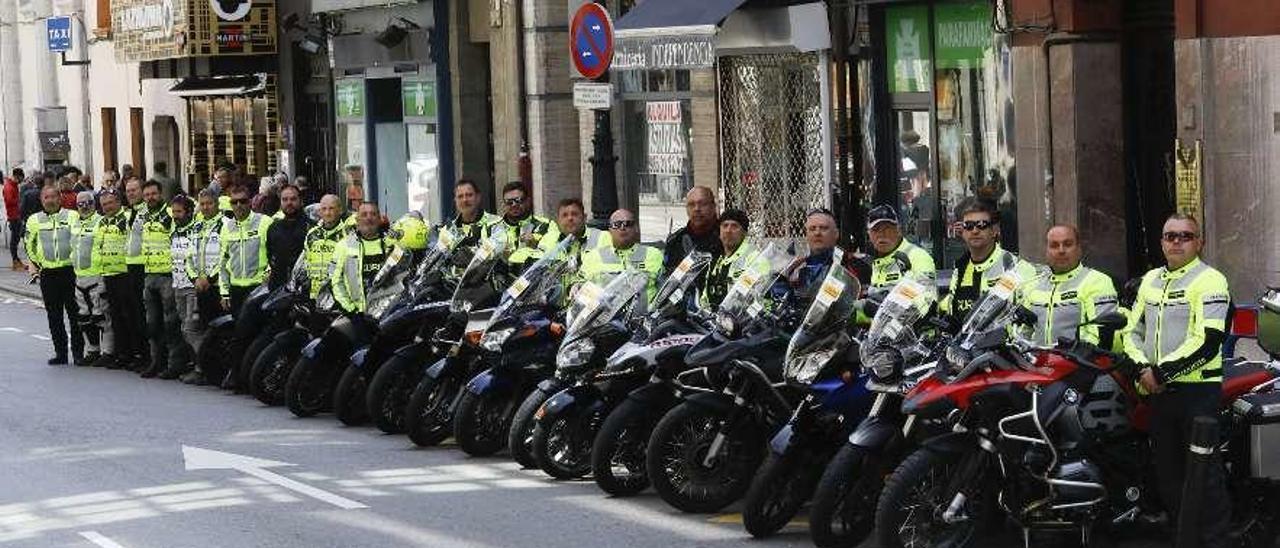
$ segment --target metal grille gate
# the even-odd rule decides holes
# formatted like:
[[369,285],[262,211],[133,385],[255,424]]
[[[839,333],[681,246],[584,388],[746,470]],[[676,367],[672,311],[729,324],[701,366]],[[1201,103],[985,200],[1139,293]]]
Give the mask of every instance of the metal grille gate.
[[782,53],[722,57],[719,61],[720,94],[721,180],[724,186],[726,206],[743,209],[750,215],[752,236],[770,238],[803,236],[803,214],[807,209],[827,204],[827,182],[824,169],[823,116],[819,56],[815,53]]

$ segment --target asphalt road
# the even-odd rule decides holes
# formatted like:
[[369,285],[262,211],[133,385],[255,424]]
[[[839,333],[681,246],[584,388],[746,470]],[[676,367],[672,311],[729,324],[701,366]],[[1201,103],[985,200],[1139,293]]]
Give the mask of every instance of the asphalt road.
[[403,436],[386,436],[372,428],[345,428],[330,416],[297,420],[284,408],[268,408],[253,400],[208,387],[196,388],[170,381],[144,380],[124,371],[44,365],[50,351],[43,313],[33,301],[0,295],[0,547],[79,547],[128,548],[217,547],[584,546],[669,547],[676,546],[811,546],[802,520],[768,541],[753,541],[743,530],[735,508],[716,516],[685,515],[670,508],[651,492],[631,499],[606,498],[591,481],[555,482],[536,471],[523,471],[505,458],[469,458],[450,446],[418,450]]

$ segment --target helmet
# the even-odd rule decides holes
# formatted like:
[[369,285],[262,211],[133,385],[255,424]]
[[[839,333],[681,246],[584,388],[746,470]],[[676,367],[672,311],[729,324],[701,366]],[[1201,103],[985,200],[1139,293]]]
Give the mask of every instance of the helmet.
[[429,229],[427,225],[421,218],[411,215],[405,215],[396,221],[392,226],[392,231],[398,239],[399,243],[407,249],[415,251],[425,249],[427,244]]

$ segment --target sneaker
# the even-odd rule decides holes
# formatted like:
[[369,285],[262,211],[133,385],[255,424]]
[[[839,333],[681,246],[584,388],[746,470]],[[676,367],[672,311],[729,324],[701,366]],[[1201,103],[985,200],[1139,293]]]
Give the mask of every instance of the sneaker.
[[186,373],[186,369],[176,369],[170,368],[165,370],[158,375],[158,378],[162,380],[174,380],[180,377]]
[[91,351],[86,353],[83,360],[85,365],[91,367],[97,366],[96,362],[101,358],[101,353],[97,351]]
[[124,368],[129,364],[113,355],[105,354],[100,359],[95,365],[101,367],[111,370],[119,370]]
[[200,371],[195,371],[193,370],[180,377],[180,381],[185,384],[199,386],[204,386],[209,384]]
[[59,354],[61,355],[56,355],[48,360],[47,364],[52,366],[55,365],[64,365],[68,364],[68,360],[66,354]]
[[72,357],[72,363],[78,367],[84,367],[87,363],[84,356],[77,355]]

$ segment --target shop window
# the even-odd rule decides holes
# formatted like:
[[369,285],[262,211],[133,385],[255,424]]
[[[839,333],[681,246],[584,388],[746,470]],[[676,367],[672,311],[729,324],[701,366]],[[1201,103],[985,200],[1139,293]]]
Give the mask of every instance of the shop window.
[[684,205],[684,196],[693,185],[692,95],[688,70],[639,70],[616,73],[623,97],[622,182],[624,191],[629,198],[622,203],[624,207],[632,205],[637,208],[641,223],[642,238],[647,241],[664,239],[671,229],[683,226],[687,221]]

